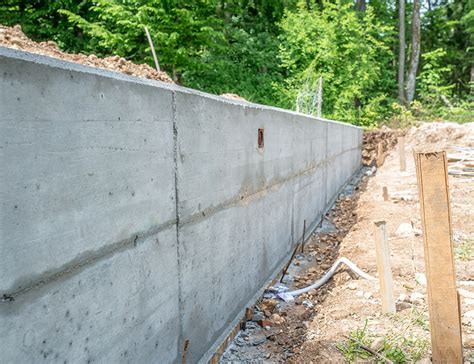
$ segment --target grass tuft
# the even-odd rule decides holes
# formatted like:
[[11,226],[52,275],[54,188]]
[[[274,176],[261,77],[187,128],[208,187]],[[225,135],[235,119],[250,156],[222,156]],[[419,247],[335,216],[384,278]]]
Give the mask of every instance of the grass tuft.
[[399,334],[389,333],[383,337],[383,344],[377,351],[380,357],[375,356],[362,348],[360,344],[370,348],[376,338],[370,335],[367,330],[367,318],[363,326],[352,331],[351,332],[348,340],[338,343],[337,347],[344,357],[346,361],[352,363],[357,361],[370,359],[370,362],[377,363],[384,363],[383,357],[391,361],[396,364],[411,363],[415,363],[427,355],[429,347],[429,342],[426,338],[410,336],[406,336]]
[[474,257],[474,250],[472,244],[472,240],[468,239],[466,239],[460,243],[455,246],[455,257],[463,261],[469,261],[473,259]]

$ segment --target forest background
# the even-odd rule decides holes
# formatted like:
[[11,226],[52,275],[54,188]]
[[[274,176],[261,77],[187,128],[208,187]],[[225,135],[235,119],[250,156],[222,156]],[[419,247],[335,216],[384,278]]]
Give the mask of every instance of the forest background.
[[250,101],[295,110],[298,102],[305,112],[315,114],[314,97],[322,81],[322,116],[367,127],[388,124],[402,127],[416,119],[429,120],[473,121],[474,43],[474,0],[177,0],[56,0],[3,0],[0,4],[0,23],[6,25],[20,24],[27,35],[36,41],[54,40],[64,51],[102,56],[117,55],[138,63],[154,64],[144,29],[148,28],[156,48],[160,65],[178,84],[215,94],[234,93]]

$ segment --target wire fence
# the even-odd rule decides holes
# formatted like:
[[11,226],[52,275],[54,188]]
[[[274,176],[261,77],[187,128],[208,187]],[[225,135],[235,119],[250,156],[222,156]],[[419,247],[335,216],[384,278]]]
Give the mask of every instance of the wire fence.
[[296,100],[296,111],[302,113],[319,117],[323,116],[322,115],[322,89],[323,79],[320,75],[318,82],[316,90],[312,90],[308,81],[303,88],[303,90],[298,93]]

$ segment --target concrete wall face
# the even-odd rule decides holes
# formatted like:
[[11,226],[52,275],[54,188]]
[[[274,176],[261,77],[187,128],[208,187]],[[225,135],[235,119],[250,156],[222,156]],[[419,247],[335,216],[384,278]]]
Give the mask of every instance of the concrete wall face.
[[[287,115],[273,110],[268,112],[180,92],[176,92],[176,118],[178,126],[178,212],[180,220],[179,234],[183,300],[183,333],[190,342],[190,359],[198,359],[264,283],[286,256],[291,246],[292,186],[292,124]],[[258,150],[258,129],[264,129],[264,149]]]
[[157,231],[175,221],[174,154],[172,108],[172,92],[154,87],[145,87],[85,73],[79,73],[61,69],[52,69],[25,62],[20,66],[15,59],[2,58],[2,85],[0,89],[1,112],[2,164],[2,242],[0,291],[17,290],[34,282],[39,275],[53,272],[81,257],[97,254],[105,247]]
[[[179,360],[185,340],[189,340],[188,361],[206,360],[211,348],[257,292],[281,267],[302,235],[304,219],[309,233],[340,189],[360,165],[362,132],[355,127],[252,104],[234,102],[198,92],[0,48],[0,296],[14,297],[0,302],[0,349],[6,362],[174,362]],[[258,129],[264,129],[264,148],[258,148]]]
[[172,106],[172,91],[102,76],[73,68],[53,67],[25,60],[0,55],[0,222],[0,295],[18,292],[13,302],[0,302],[0,351],[5,362],[95,361],[110,362],[133,360],[151,362],[160,355],[166,363],[176,359],[179,333],[179,290],[176,231],[175,175]]

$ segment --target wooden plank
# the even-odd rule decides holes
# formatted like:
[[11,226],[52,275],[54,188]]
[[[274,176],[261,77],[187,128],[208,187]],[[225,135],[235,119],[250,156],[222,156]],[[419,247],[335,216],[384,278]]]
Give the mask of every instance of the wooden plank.
[[451,237],[451,221],[448,182],[448,169],[446,152],[419,152],[415,154],[415,159],[422,220],[426,274],[432,348],[432,363],[463,363],[460,319],[460,311],[456,287],[453,247]]
[[244,320],[247,321],[251,321],[253,316],[253,307],[247,307],[245,312],[245,316]]
[[388,201],[389,200],[388,191],[387,187],[383,187],[383,195],[384,201]]
[[219,346],[216,351],[213,355],[208,362],[210,364],[218,364],[219,361],[227,348],[232,341],[236,336],[239,333],[242,321],[239,321],[239,322],[232,330],[229,334]]
[[395,313],[396,310],[393,287],[392,275],[390,259],[390,251],[386,228],[386,221],[379,221],[374,223],[375,225],[375,237],[377,261],[381,293],[382,305],[382,313]]
[[400,167],[400,171],[406,171],[406,165],[405,146],[405,136],[404,138],[403,136],[398,138],[399,153]]
[[377,162],[377,167],[381,167],[383,165],[384,161],[384,151],[383,144],[380,142],[379,141],[377,148],[377,159],[376,164]]

